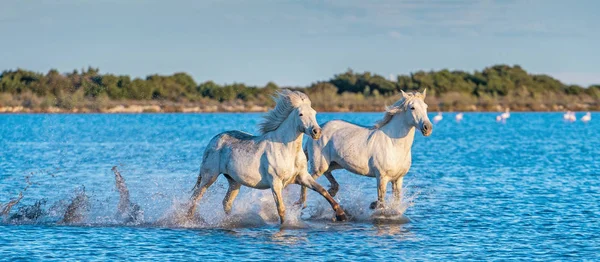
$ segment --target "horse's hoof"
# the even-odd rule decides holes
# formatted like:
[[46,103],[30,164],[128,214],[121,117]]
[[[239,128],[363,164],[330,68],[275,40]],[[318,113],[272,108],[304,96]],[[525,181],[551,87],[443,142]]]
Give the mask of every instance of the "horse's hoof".
[[371,209],[376,209],[377,207],[377,201],[373,202],[372,202],[369,207]]
[[373,210],[376,209],[380,209],[384,208],[384,205],[383,204],[378,202],[379,201],[375,201],[370,204],[369,208]]
[[336,214],[336,221],[339,222],[344,222],[348,220],[347,215],[344,213],[340,214]]

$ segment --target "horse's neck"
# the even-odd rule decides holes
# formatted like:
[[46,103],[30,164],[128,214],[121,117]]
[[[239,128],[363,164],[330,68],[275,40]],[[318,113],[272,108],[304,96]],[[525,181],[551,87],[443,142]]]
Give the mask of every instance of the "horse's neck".
[[399,149],[410,150],[414,140],[415,128],[412,126],[407,124],[403,114],[401,115],[398,114],[393,116],[391,120],[386,124],[379,129],[390,138],[395,146]]
[[275,130],[268,133],[264,135],[266,139],[273,142],[280,143],[287,149],[292,151],[296,151],[301,150],[302,144],[303,133],[299,132],[294,124],[292,117],[288,116],[288,118]]

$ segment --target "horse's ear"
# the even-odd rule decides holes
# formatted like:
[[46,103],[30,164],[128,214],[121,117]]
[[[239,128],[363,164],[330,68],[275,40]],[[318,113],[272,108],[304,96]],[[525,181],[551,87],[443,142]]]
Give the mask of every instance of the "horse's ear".
[[407,97],[406,93],[402,90],[401,91],[402,97],[405,98]]
[[422,93],[424,99],[426,96],[426,92],[427,90],[426,87]]

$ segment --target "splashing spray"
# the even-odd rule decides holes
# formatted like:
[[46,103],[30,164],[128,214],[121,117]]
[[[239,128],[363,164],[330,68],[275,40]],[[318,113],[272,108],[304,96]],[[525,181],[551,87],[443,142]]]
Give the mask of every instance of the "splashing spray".
[[[24,189],[20,192],[18,197],[9,201],[8,203],[1,208],[0,216],[6,216],[11,213],[10,212],[12,208],[16,205],[22,200],[24,196],[23,194],[32,184],[31,180],[30,182],[30,175],[27,176],[25,176],[25,180],[27,184]],[[1,202],[0,206],[2,206]]]
[[68,206],[63,218],[59,223],[66,224],[81,223],[85,217],[86,214],[89,209],[89,199],[85,192],[85,187],[83,185],[81,189],[75,198],[71,202]]
[[115,184],[120,196],[118,207],[118,217],[126,223],[140,223],[143,219],[143,211],[140,206],[130,201],[130,195],[124,179],[118,170],[117,166],[113,166],[112,170],[115,176]]

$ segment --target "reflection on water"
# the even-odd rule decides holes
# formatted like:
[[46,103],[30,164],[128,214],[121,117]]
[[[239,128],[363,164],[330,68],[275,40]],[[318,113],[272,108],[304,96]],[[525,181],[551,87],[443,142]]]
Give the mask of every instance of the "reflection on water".
[[281,230],[283,231],[274,232],[276,233],[272,234],[270,239],[273,243],[281,245],[285,245],[289,246],[294,245],[298,245],[299,243],[308,242],[308,240],[307,235],[305,231],[291,231]]

